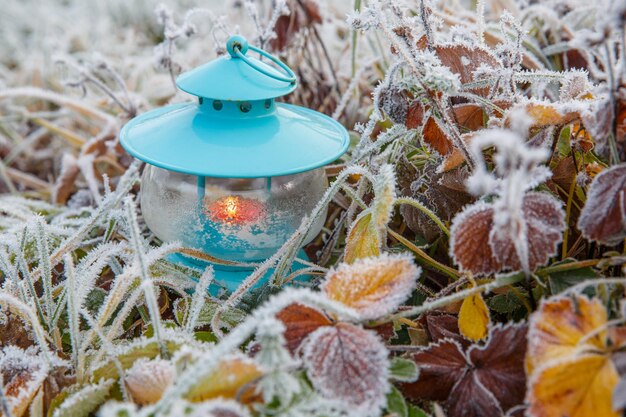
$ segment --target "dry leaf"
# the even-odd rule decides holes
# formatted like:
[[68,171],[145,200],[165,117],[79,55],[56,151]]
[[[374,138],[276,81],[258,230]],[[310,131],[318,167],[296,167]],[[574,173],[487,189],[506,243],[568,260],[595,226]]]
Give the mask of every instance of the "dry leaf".
[[346,245],[344,253],[344,262],[351,263],[360,258],[372,257],[380,255],[380,237],[374,221],[372,211],[366,210],[357,217],[351,227],[346,240]]
[[[525,106],[525,110],[527,115],[532,118],[533,122],[532,127],[537,129],[552,126],[561,126],[566,125],[580,118],[579,114],[575,112],[568,112],[564,114],[557,109],[554,105],[550,104],[530,103]],[[509,121],[507,119],[506,124],[508,125]]]
[[377,257],[357,260],[352,264],[341,264],[338,268],[330,270],[321,286],[321,290],[330,298],[356,310],[362,319],[367,320],[377,319],[396,310],[410,295],[414,288],[420,273],[420,269],[413,262],[411,257],[405,254],[383,254]]
[[371,415],[384,406],[389,385],[388,379],[389,363],[385,346],[375,333],[347,323],[339,323],[335,326],[328,326],[319,328],[306,339],[303,345],[303,358],[309,378],[313,386],[323,395],[328,398],[338,399],[354,406],[356,415]]
[[[449,112],[450,118],[455,121],[458,128],[462,133],[471,132],[484,128],[484,112],[481,106],[471,103],[455,105]],[[432,149],[436,151],[442,156],[446,156],[452,153],[455,148],[452,141],[439,126],[435,118],[431,116],[426,122],[422,131],[422,136],[425,143]]]
[[3,379],[4,392],[7,398],[9,406],[14,417],[22,417],[27,411],[29,406],[42,387],[49,374],[49,367],[45,359],[38,355],[33,354],[31,350],[26,350],[13,346],[5,346],[0,352],[0,372]]
[[[506,236],[501,236],[493,227],[493,220],[494,210],[492,205],[480,202],[468,207],[454,219],[451,229],[451,254],[464,272],[468,271],[474,274],[490,274],[506,270],[515,271],[522,271],[522,263],[519,258],[513,241]],[[565,227],[565,214],[558,200],[546,193],[530,192],[525,195],[522,209],[524,214],[523,219],[525,225],[528,248],[528,265],[530,270],[534,270],[539,266],[543,265],[555,254],[562,237],[562,232]]]
[[587,196],[587,201],[578,220],[578,226],[585,238],[609,245],[616,245],[622,242],[626,235],[626,164],[620,164],[605,170],[595,177],[590,186]]
[[131,368],[126,371],[126,375],[124,381],[131,395],[134,402],[141,405],[153,404],[159,401],[163,394],[175,379],[176,373],[174,366],[170,361],[159,359],[150,360],[146,358],[141,358],[135,362]]
[[462,270],[471,272],[476,275],[496,273],[502,269],[502,264],[495,257],[489,243],[490,239],[490,234],[493,227],[493,206],[480,202],[468,207],[453,220],[451,231],[451,254]]
[[427,331],[429,337],[432,342],[438,342],[447,339],[453,340],[461,344],[465,348],[469,346],[470,342],[464,337],[460,333],[458,325],[458,317],[451,314],[439,312],[431,312],[421,316],[420,321]]
[[526,365],[529,374],[540,365],[552,360],[575,354],[579,348],[591,350],[604,349],[605,345],[606,331],[600,332],[596,335],[585,339],[585,343],[580,345],[581,340],[603,326],[607,320],[606,310],[599,299],[590,300],[585,297],[578,296],[574,299],[562,297],[555,298],[543,303],[538,311],[530,319],[528,354]]
[[[496,58],[486,49],[472,48],[462,45],[439,46],[435,47],[435,52],[443,65],[448,67],[453,73],[458,74],[462,85],[475,81],[474,73],[479,67],[484,66],[494,68],[499,68],[500,64]],[[469,89],[468,91],[486,97],[489,93],[489,87],[487,87]]]
[[248,398],[253,396],[253,389],[249,384],[262,376],[262,372],[251,359],[244,357],[232,357],[221,361],[213,372],[196,383],[187,393],[186,398],[193,402],[199,402],[221,397],[234,399],[237,398],[241,399],[242,390],[250,389],[250,392],[243,392]]
[[[529,415],[536,417],[583,417],[591,415],[602,417],[616,417],[620,414],[612,408],[612,394],[618,382],[619,377],[612,359],[612,350],[619,347],[624,341],[620,334],[607,331],[607,313],[600,299],[589,299],[584,296],[576,295],[570,298],[559,297],[543,302],[540,308],[530,319],[529,341],[526,365],[530,378],[527,400],[529,404]],[[609,334],[616,336],[610,341]]]
[[613,411],[611,399],[613,390],[618,381],[618,375],[611,361],[607,356],[587,353],[557,361],[551,366],[539,369],[530,379],[529,402],[529,414],[534,417],[586,417],[590,416],[599,417],[619,417],[619,413]]
[[281,16],[276,20],[273,30],[276,36],[269,41],[272,51],[283,51],[298,32],[304,28],[309,27],[322,22],[322,19],[317,2],[313,0],[304,0],[289,7],[290,13]]
[[65,153],[62,158],[61,165],[62,163],[61,171],[55,182],[52,194],[53,194],[52,198],[55,204],[63,205],[67,202],[74,189],[75,183],[80,171],[76,158],[70,153]]
[[[448,221],[462,209],[466,204],[471,203],[474,199],[466,190],[464,183],[470,173],[464,168],[440,174],[434,164],[427,164],[423,169],[421,177],[415,181],[407,188],[403,188],[403,194],[416,199],[431,210],[444,221]],[[420,234],[426,239],[431,241],[442,234],[441,229],[422,211],[404,203],[400,208],[400,212],[408,227],[413,231]]]
[[508,410],[522,403],[525,390],[525,375],[523,365],[523,359],[526,352],[526,325],[512,324],[504,326],[497,326],[491,329],[488,340],[484,346],[475,344],[465,349],[458,343],[452,340],[445,339],[415,353],[411,357],[416,363],[420,372],[417,382],[403,385],[403,391],[407,396],[416,400],[427,400],[442,401],[449,417],[478,417],[502,415]]
[[486,337],[490,320],[489,310],[480,293],[476,293],[465,298],[459,312],[458,324],[461,334],[472,340],[476,341]]
[[276,316],[285,326],[284,336],[286,340],[287,347],[292,353],[296,352],[305,338],[311,333],[321,327],[333,324],[321,311],[304,305],[295,303],[288,306],[279,312]]

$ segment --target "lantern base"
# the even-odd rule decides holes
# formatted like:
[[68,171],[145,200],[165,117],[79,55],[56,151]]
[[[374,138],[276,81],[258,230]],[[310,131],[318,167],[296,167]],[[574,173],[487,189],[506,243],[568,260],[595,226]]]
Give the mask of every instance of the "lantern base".
[[[248,268],[228,267],[190,258],[178,253],[167,255],[166,259],[171,262],[188,268],[197,269],[203,269],[212,264],[214,271],[214,280],[207,291],[212,295],[217,296],[221,289],[225,289],[231,293],[253,272],[254,268]],[[270,268],[265,274],[252,288],[255,289],[260,287],[265,284],[274,273],[274,269]],[[308,282],[312,276],[306,275],[300,275],[293,280],[296,282]],[[308,267],[295,261],[292,266],[292,271],[297,271]],[[309,261],[310,260],[302,248],[297,255],[298,258]],[[192,278],[195,282],[197,279]]]

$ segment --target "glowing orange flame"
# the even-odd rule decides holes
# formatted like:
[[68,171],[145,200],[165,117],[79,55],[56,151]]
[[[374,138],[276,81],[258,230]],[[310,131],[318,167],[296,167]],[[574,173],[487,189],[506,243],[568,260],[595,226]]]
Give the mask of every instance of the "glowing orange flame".
[[210,203],[206,208],[206,213],[211,220],[215,222],[219,222],[231,224],[243,224],[253,222],[261,218],[265,211],[264,204],[258,200],[245,198],[238,196],[224,196]]

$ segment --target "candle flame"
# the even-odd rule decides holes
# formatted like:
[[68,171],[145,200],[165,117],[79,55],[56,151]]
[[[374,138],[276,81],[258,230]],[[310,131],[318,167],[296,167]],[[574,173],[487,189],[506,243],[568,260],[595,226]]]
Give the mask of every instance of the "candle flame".
[[265,209],[263,203],[254,199],[250,199],[239,196],[226,196],[209,203],[205,210],[207,215],[212,221],[224,223],[231,225],[236,224],[243,224],[252,222],[258,220],[263,214]]

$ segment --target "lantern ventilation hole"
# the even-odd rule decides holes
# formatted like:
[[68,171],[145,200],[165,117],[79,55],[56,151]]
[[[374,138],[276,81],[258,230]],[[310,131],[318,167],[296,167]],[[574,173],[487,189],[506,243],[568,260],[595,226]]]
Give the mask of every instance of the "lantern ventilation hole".
[[199,97],[199,104],[202,105],[203,103],[203,97]]
[[217,111],[219,111],[223,108],[223,104],[222,101],[218,100],[214,100],[212,104],[214,109]]
[[272,100],[271,99],[267,99],[266,101],[265,99],[264,105],[265,109],[270,109],[272,102]]
[[251,110],[252,106],[249,102],[244,102],[239,105],[240,111],[244,113],[247,113]]

